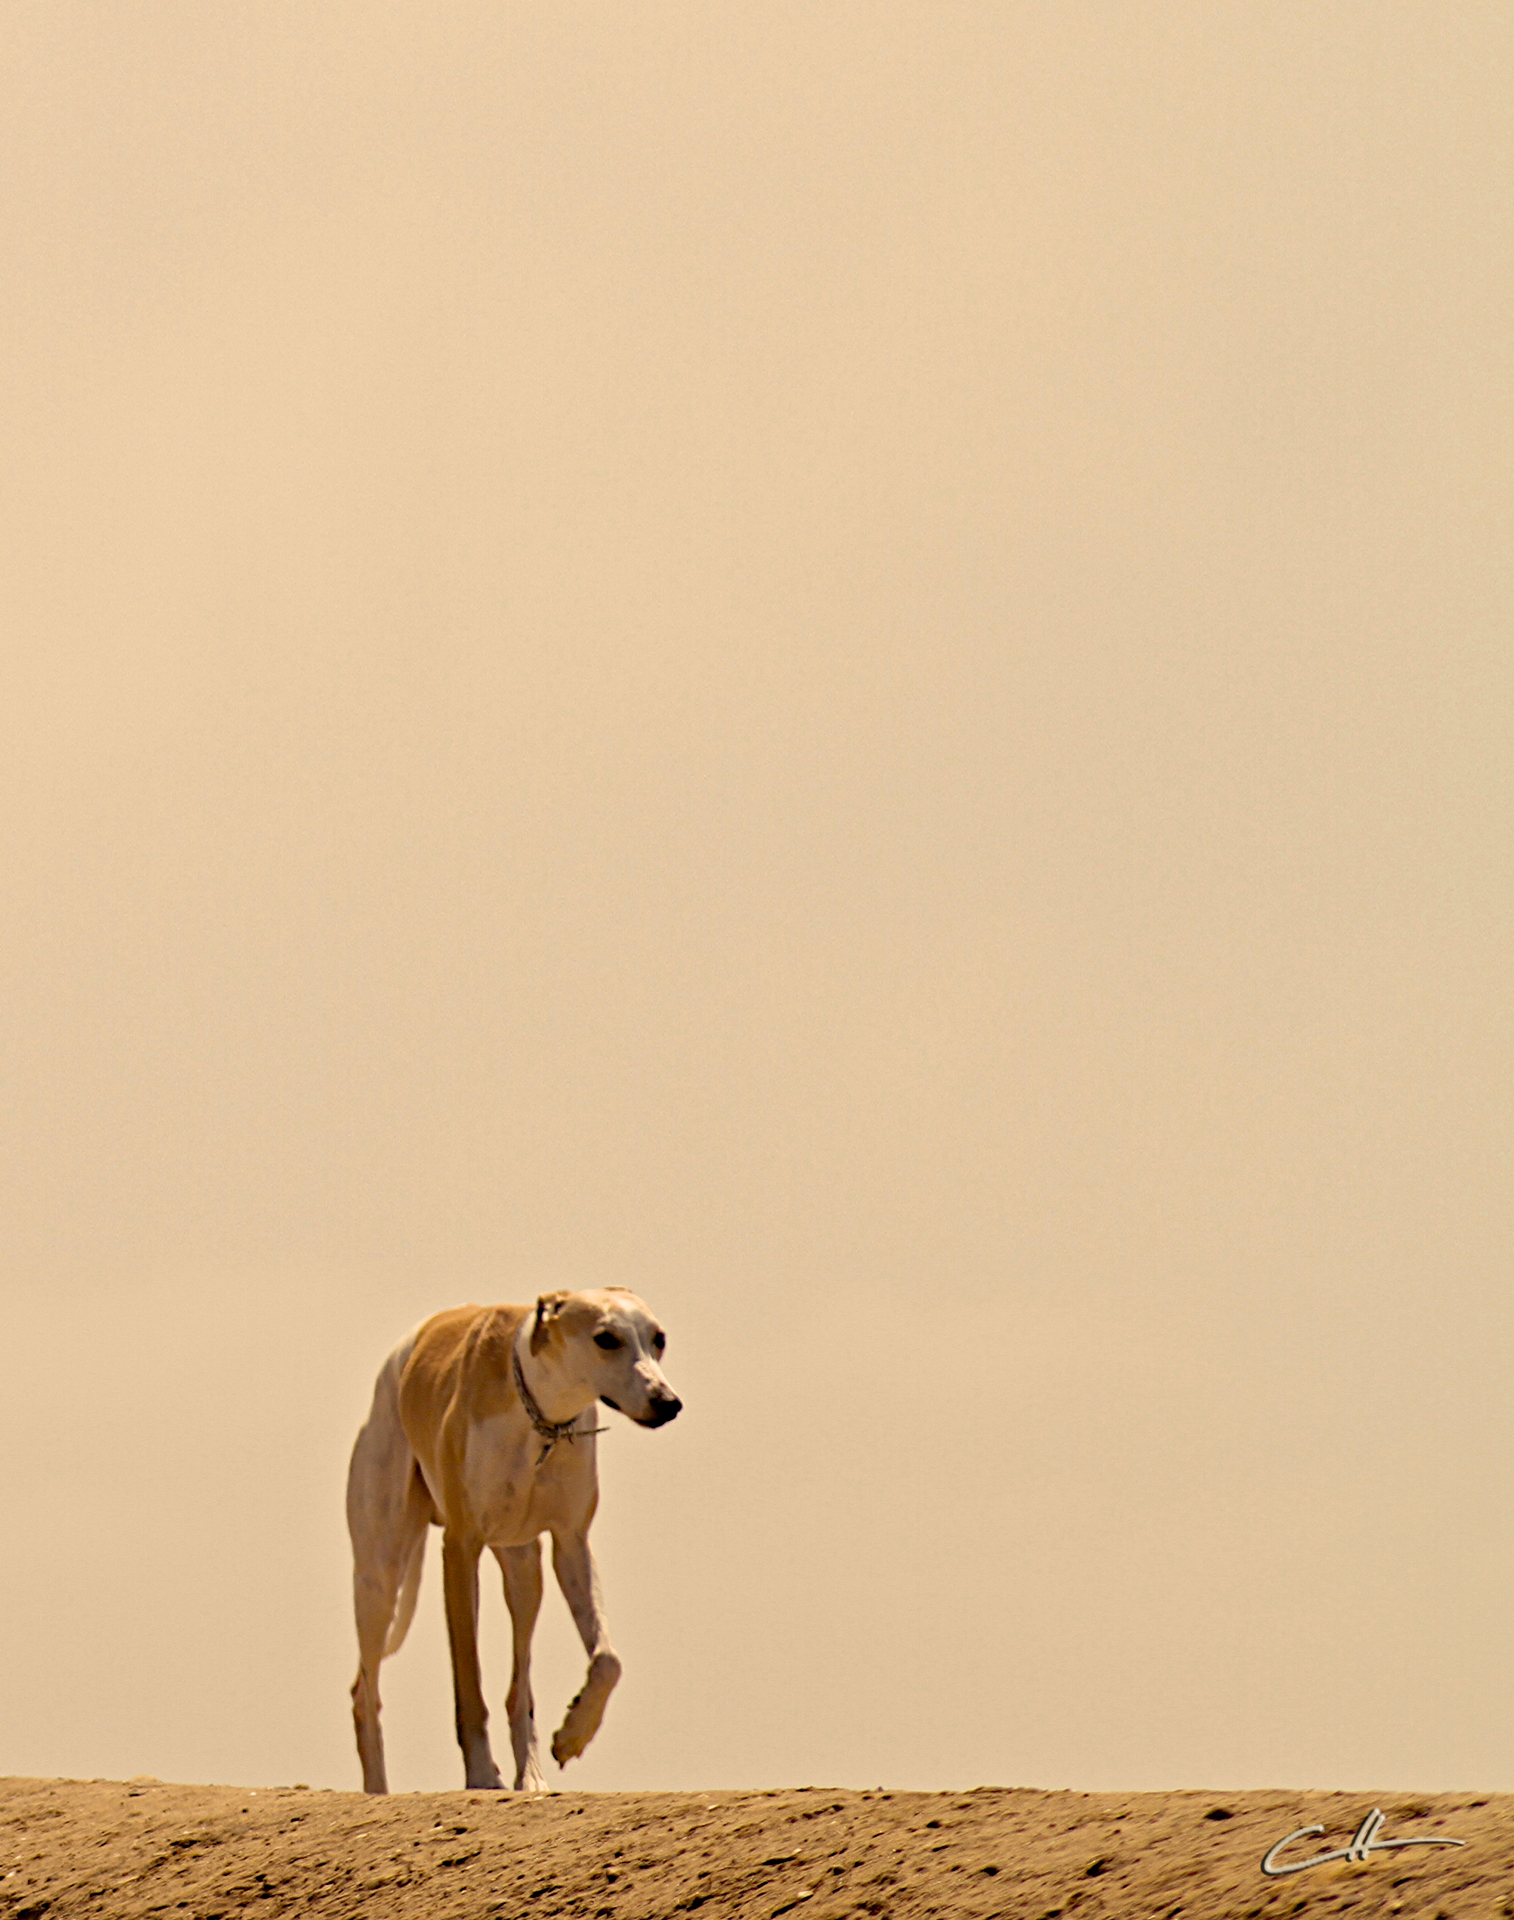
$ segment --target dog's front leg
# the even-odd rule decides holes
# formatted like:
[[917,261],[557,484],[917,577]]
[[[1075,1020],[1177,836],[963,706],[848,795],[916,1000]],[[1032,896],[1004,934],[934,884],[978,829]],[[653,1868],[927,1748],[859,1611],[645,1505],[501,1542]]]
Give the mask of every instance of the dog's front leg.
[[539,1538],[524,1546],[494,1549],[502,1571],[513,1632],[513,1673],[507,1703],[515,1768],[514,1789],[535,1792],[547,1787],[538,1760],[530,1670],[531,1640],[542,1597],[542,1570]]
[[457,1738],[465,1761],[465,1783],[468,1788],[501,1788],[503,1784],[493,1761],[487,1733],[487,1713],[482,1690],[477,1647],[478,1566],[481,1544],[475,1540],[466,1540],[448,1531],[443,1540],[444,1593],[453,1670]]
[[553,1568],[577,1626],[590,1662],[586,1682],[568,1709],[565,1719],[552,1741],[552,1755],[561,1767],[582,1752],[599,1728],[610,1695],[621,1674],[621,1662],[610,1645],[597,1573],[585,1534],[553,1535]]

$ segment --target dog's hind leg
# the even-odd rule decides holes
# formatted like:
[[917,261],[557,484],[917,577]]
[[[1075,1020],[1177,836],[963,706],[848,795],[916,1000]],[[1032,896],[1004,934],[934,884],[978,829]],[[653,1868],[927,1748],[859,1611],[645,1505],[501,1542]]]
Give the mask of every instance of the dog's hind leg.
[[379,1667],[384,1657],[398,1648],[413,1612],[432,1505],[399,1422],[395,1386],[398,1356],[392,1356],[379,1376],[371,1413],[355,1444],[348,1480],[347,1515],[353,1550],[353,1589],[360,1662],[352,1693],[354,1721],[365,1792],[385,1793],[387,1784],[380,1716]]
[[380,1712],[379,1668],[394,1609],[397,1581],[380,1572],[354,1574],[354,1595],[360,1657],[358,1673],[352,1688],[353,1714],[365,1793],[385,1794],[388,1790]]
[[571,1704],[562,1725],[552,1740],[552,1755],[561,1767],[582,1752],[599,1728],[610,1696],[621,1675],[621,1662],[610,1645],[597,1573],[585,1535],[577,1533],[553,1537],[553,1567],[590,1660],[586,1681]]
[[503,1784],[494,1762],[487,1733],[488,1716],[482,1690],[477,1645],[479,1543],[448,1531],[443,1534],[444,1595],[453,1669],[456,1732],[465,1763],[465,1784],[468,1789],[499,1789]]
[[495,1549],[503,1575],[506,1598],[512,1620],[513,1668],[507,1703],[515,1768],[514,1789],[534,1792],[545,1790],[546,1783],[538,1762],[530,1665],[532,1635],[541,1603],[543,1587],[540,1540],[525,1546]]

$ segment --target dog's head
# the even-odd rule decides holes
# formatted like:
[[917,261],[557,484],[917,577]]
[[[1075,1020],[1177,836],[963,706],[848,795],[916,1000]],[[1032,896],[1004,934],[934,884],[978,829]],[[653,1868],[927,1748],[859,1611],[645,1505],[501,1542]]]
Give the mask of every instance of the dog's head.
[[659,1428],[678,1416],[682,1404],[660,1369],[666,1340],[662,1329],[646,1304],[628,1290],[613,1287],[579,1292],[556,1292],[542,1295],[536,1303],[530,1336],[531,1354],[549,1358],[566,1378],[642,1426]]

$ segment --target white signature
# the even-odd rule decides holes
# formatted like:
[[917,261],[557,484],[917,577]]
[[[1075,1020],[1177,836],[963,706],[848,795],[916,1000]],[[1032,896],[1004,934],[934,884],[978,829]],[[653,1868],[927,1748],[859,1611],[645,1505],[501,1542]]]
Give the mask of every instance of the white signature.
[[1458,1839],[1434,1837],[1410,1837],[1383,1840],[1376,1837],[1385,1823],[1385,1817],[1380,1808],[1373,1808],[1361,1823],[1348,1846],[1285,1865],[1276,1864],[1277,1855],[1296,1840],[1326,1831],[1322,1824],[1311,1825],[1296,1830],[1274,1844],[1263,1857],[1261,1869],[1264,1874],[1275,1877],[1299,1872],[1337,1860],[1364,1862],[1372,1851],[1419,1846],[1462,1846],[1467,1843]]

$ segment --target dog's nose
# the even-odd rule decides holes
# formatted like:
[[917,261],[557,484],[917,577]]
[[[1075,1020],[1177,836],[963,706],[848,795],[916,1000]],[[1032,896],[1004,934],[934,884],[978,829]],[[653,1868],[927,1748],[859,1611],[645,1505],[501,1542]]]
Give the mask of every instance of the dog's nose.
[[655,1425],[659,1426],[669,1423],[679,1415],[683,1404],[676,1396],[659,1397],[652,1402]]

